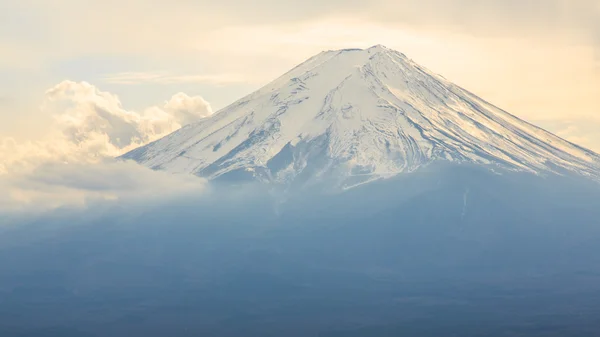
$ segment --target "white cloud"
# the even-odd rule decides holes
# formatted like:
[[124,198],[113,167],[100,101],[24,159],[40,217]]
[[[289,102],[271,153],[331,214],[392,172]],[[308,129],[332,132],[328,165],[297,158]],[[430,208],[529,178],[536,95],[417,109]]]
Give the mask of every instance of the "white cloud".
[[41,109],[42,113],[52,115],[54,119],[48,136],[40,141],[17,142],[11,138],[0,139],[0,174],[26,170],[30,171],[45,163],[54,162],[85,163],[96,162],[108,157],[114,157],[159,138],[176,130],[186,124],[191,123],[212,114],[210,104],[200,97],[190,97],[183,93],[176,94],[161,107],[150,107],[141,112],[132,111],[124,109],[118,97],[113,94],[101,91],[91,84],[84,82],[63,81],[47,91]]
[[209,103],[204,100],[203,98],[198,96],[194,97],[190,97],[183,93],[178,93],[171,98],[164,106],[164,110],[170,113],[177,121],[183,125],[191,123],[201,118],[208,117],[212,112]]
[[156,172],[132,162],[117,161],[111,158],[163,136],[183,126],[213,114],[210,104],[201,97],[191,97],[183,93],[177,93],[161,106],[153,106],[138,112],[124,109],[118,97],[108,92],[104,92],[86,82],[63,81],[46,92],[40,112],[53,116],[54,122],[48,126],[50,132],[43,140],[18,142],[10,138],[0,139],[0,212],[38,212],[63,207],[84,207],[90,204],[105,201],[148,200],[204,191],[204,180],[197,177],[172,175],[164,172]]
[[254,83],[255,79],[250,78],[242,74],[229,74],[225,73],[221,74],[185,75],[178,75],[165,72],[126,72],[122,73],[118,73],[105,75],[102,80],[107,83],[131,85],[147,83],[166,84],[189,83],[205,83],[217,85],[219,86],[231,84],[246,83]]

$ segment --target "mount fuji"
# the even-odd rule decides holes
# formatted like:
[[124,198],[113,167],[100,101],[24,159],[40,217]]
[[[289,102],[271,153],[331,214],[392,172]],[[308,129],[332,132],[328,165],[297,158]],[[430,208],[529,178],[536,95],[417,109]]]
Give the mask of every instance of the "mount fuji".
[[[213,179],[206,189],[182,189],[183,193],[159,195],[136,189],[141,198],[90,198],[85,207],[62,208],[46,216],[30,215],[14,221],[0,213],[0,336],[129,336],[306,337],[473,336],[512,337],[600,336],[600,156],[519,119],[421,67],[399,52],[379,47],[322,52],[267,85],[218,112],[122,157],[158,170]],[[90,188],[105,191],[95,180]],[[32,190],[47,177],[28,185]],[[69,187],[82,184],[75,178]]]
[[342,188],[350,188],[372,181],[414,171],[435,162],[470,163],[497,171],[521,171],[543,176],[572,174],[600,181],[600,156],[513,116],[414,62],[399,52],[378,45],[367,49],[349,49],[321,52],[257,91],[239,100],[210,117],[185,127],[159,140],[125,154],[122,158],[131,159],[154,169],[193,174],[211,179],[246,179],[285,184],[304,184],[327,180]]

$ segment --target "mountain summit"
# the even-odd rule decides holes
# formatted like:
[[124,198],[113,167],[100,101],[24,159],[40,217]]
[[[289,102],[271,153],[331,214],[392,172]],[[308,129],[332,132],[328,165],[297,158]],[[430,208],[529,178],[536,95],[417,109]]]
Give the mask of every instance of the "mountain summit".
[[366,49],[349,49],[321,52],[260,89],[203,120],[185,127],[159,140],[130,152],[123,156],[155,169],[179,173],[189,173],[212,179],[219,177],[233,179],[248,178],[281,183],[300,182],[304,183],[332,177],[339,186],[350,187],[374,180],[412,171],[436,161],[470,163],[514,171],[523,171],[544,175],[570,172],[598,180],[600,176],[600,156],[519,119],[483,100],[475,95],[420,66],[400,53],[379,45]]

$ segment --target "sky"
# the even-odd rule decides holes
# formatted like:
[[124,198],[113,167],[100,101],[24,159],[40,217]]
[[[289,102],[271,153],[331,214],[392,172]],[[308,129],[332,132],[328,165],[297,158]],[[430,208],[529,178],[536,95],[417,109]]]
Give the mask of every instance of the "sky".
[[365,48],[378,44],[400,51],[424,66],[513,114],[588,148],[600,152],[600,2],[596,0],[309,0],[303,1],[259,0],[251,1],[229,0],[212,1],[172,0],[0,0],[0,175],[39,171],[39,167],[57,162],[86,165],[113,157],[165,135],[188,123],[206,117],[265,84],[320,51],[345,48]]

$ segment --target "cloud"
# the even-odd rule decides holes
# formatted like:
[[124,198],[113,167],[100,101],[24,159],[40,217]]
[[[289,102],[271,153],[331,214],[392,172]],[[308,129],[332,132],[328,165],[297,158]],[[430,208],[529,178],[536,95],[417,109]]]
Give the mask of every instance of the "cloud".
[[111,160],[104,160],[94,163],[63,163],[49,162],[43,163],[31,170],[0,175],[0,188],[3,192],[0,196],[0,212],[8,213],[37,212],[43,212],[61,207],[80,208],[93,204],[105,202],[114,202],[125,203],[131,201],[140,202],[172,198],[188,194],[191,195],[205,192],[207,186],[205,180],[194,176],[182,175],[174,175],[163,172],[151,170],[141,166],[134,162],[126,162]]
[[600,128],[600,120],[597,118],[572,118],[565,120],[553,120],[540,122],[540,124],[545,127],[558,130],[555,134],[569,141],[597,152],[600,153],[600,133],[597,132]]
[[571,135],[580,131],[578,127],[574,125],[569,125],[564,129],[557,132],[556,134],[561,137],[566,137]]
[[380,21],[385,19],[389,22],[397,22],[421,27],[426,26],[450,29],[474,36],[485,36],[490,35],[513,36],[518,33],[563,37],[567,36],[571,37],[579,36],[589,40],[599,27],[600,9],[596,0],[440,0],[404,0],[398,1],[376,0],[368,13]]
[[0,174],[14,171],[31,170],[40,165],[50,162],[86,163],[97,162],[104,158],[117,156],[137,147],[148,143],[172,132],[185,125],[213,114],[210,104],[201,97],[190,97],[183,93],[177,93],[161,107],[155,106],[147,108],[140,112],[132,111],[124,109],[118,97],[113,94],[101,91],[91,84],[84,82],[63,81],[47,91],[41,109],[42,113],[54,116],[54,122],[49,127],[49,135],[41,141],[18,142],[10,138],[0,139]]
[[204,100],[203,98],[198,96],[194,97],[190,97],[183,93],[178,93],[171,98],[164,106],[164,110],[170,113],[180,124],[184,125],[192,123],[201,118],[207,117],[212,114],[209,103]]
[[240,74],[219,74],[189,75],[176,75],[165,72],[125,72],[119,73],[105,75],[102,80],[107,83],[131,85],[147,83],[166,84],[189,83],[205,83],[223,86],[221,85],[244,83],[253,83],[252,79]]
[[[9,64],[36,57],[43,63],[52,58],[66,55],[102,53],[143,54],[158,57],[191,52],[195,45],[201,44],[207,47],[231,43],[226,39],[210,39],[214,32],[225,27],[267,25],[278,31],[302,23],[333,20],[344,18],[364,22],[384,24],[392,28],[427,30],[446,33],[457,33],[475,37],[497,36],[552,40],[560,44],[569,44],[577,41],[598,46],[598,32],[600,28],[600,11],[597,0],[385,0],[363,1],[354,0],[306,1],[295,3],[292,9],[289,2],[273,0],[244,1],[234,0],[217,1],[201,0],[153,1],[129,0],[126,5],[117,0],[97,1],[64,0],[57,2],[24,0],[0,3],[0,11],[11,14],[12,20],[3,20],[0,24],[0,44],[12,54],[0,55]],[[44,30],[31,26],[31,22],[37,22]],[[111,24],[106,25],[106,18],[110,18]],[[155,29],[158,22],[161,28]]]
[[125,109],[116,95],[101,90],[86,82],[64,81],[46,91],[40,110],[44,114],[54,117],[48,134],[43,140],[19,142],[11,138],[0,139],[0,213],[42,212],[63,207],[83,207],[104,202],[148,201],[197,193],[205,191],[205,181],[197,177],[176,175],[152,171],[133,162],[116,161],[112,158],[134,148],[145,144],[176,130],[180,127],[211,115],[211,105],[200,96],[191,97],[183,93],[177,93],[162,105],[149,107],[140,112]]
[[582,135],[580,128],[574,125],[569,125],[564,129],[560,130],[556,132],[556,135],[569,141],[580,145],[589,147],[590,139]]
[[[141,0],[129,0],[127,6],[116,0],[82,3],[76,0],[64,0],[51,4],[38,1],[22,1],[18,4],[12,4],[12,10],[31,16],[41,13],[48,8],[55,7],[61,9],[61,14],[81,14],[73,19],[87,24],[77,28],[90,29],[103,17],[111,15],[116,19],[115,23],[121,25],[129,23],[133,26],[143,23],[137,30],[143,33],[152,33],[157,37],[165,35],[173,29],[183,32],[173,38],[188,36],[183,34],[186,28],[197,27],[208,28],[216,26],[220,23],[224,26],[232,24],[277,24],[304,21],[334,16],[368,19],[417,25],[440,26],[457,29],[468,26],[481,28],[470,32],[470,34],[484,34],[492,30],[507,33],[522,28],[562,30],[590,30],[599,25],[595,20],[600,14],[600,7],[596,0],[389,0],[362,1],[358,0],[332,0],[325,2],[318,0],[309,0],[294,4],[293,8],[286,2],[275,0],[260,0],[249,2],[234,0],[211,1],[207,0],[192,1],[188,0],[162,1],[149,2]],[[167,21],[173,25],[166,25],[157,30],[149,24],[160,18]],[[102,25],[95,28],[106,31],[117,32],[114,27]],[[70,30],[74,33],[82,33],[69,24],[63,24],[61,28]],[[59,19],[57,15],[43,17],[45,22]],[[204,20],[183,21],[200,15]],[[124,38],[130,38],[132,34],[118,34]],[[189,35],[197,34],[197,31],[190,31]],[[95,10],[84,11],[87,7]]]

